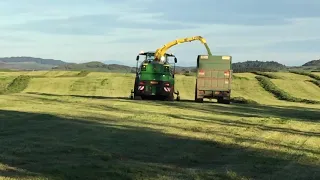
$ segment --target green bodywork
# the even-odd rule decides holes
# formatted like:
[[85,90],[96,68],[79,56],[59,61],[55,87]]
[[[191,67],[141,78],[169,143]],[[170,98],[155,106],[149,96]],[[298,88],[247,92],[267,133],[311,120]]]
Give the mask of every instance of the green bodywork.
[[[135,96],[144,97],[156,96],[167,97],[173,98],[174,88],[174,68],[169,62],[169,57],[175,57],[175,56],[168,54],[166,54],[163,62],[154,61],[154,52],[148,52],[144,53],[139,53],[140,56],[144,56],[143,62],[138,66],[138,62],[139,56],[137,57],[137,69],[135,83],[134,92]],[[172,88],[172,92],[165,92],[164,87]],[[143,81],[144,90],[139,90],[138,88]],[[175,58],[175,63],[177,59]]]
[[139,71],[140,76],[140,80],[152,80],[165,81],[169,81],[172,83],[174,83],[174,79],[172,76],[172,67],[171,69],[170,65],[158,64],[147,63],[143,63]]
[[[140,69],[140,76],[139,81],[152,81],[163,82],[167,82],[171,85],[174,85],[174,79],[172,71],[172,69],[170,66],[170,65],[159,64],[147,63],[143,63]],[[152,92],[152,95],[157,95],[160,90],[161,87],[153,85],[149,85],[149,86],[144,87]]]
[[231,88],[232,78],[232,56],[204,55],[199,55],[197,61],[197,71],[196,92],[195,99],[212,98],[217,98],[219,102],[221,98],[226,99],[230,99]]

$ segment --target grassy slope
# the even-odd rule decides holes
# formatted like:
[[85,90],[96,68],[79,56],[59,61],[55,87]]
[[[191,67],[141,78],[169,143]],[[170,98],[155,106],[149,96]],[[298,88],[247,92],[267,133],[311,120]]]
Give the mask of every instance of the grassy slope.
[[270,104],[280,104],[284,106],[285,102],[280,101],[277,99],[270,93],[266,91],[259,85],[258,81],[256,81],[255,76],[257,76],[251,73],[240,73],[238,74],[234,74],[238,77],[242,77],[244,79],[235,79],[233,80],[232,89],[232,96],[236,97],[238,96],[253,100],[259,103]]
[[320,72],[313,72],[311,73],[319,76],[320,76]]
[[271,81],[277,86],[282,89],[286,91],[290,94],[295,97],[307,99],[320,101],[320,98],[319,87],[312,83],[305,80],[311,80],[312,78],[303,75],[284,73],[273,73],[279,76],[284,79],[272,79]]
[[[0,103],[0,145],[7,148],[0,151],[0,176],[21,179],[25,177],[45,179],[53,176],[66,178],[95,179],[108,176],[120,179],[195,179],[239,179],[243,177],[257,179],[313,179],[320,178],[320,146],[319,105],[310,105],[279,101],[260,87],[252,74],[236,74],[248,79],[234,80],[234,96],[241,96],[255,100],[268,105],[224,105],[213,103],[170,102],[132,101],[125,99],[115,99],[111,97],[128,97],[133,84],[133,75],[113,76],[107,73],[90,73],[87,77],[53,78],[33,78],[24,93],[1,96]],[[194,79],[190,77],[177,76],[177,87],[184,99],[193,99]],[[31,94],[27,92],[47,93],[47,95]],[[83,98],[82,96],[105,96],[94,98]]]

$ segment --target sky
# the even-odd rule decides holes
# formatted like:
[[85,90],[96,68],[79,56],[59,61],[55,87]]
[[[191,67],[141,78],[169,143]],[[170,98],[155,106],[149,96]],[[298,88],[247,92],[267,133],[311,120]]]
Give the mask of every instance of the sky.
[[[134,65],[137,54],[141,51],[154,51],[165,44],[178,38],[201,36],[205,38],[213,54],[220,55],[231,55],[234,62],[241,62],[249,60],[274,61],[290,66],[301,65],[308,61],[320,58],[320,0],[270,0],[266,1],[250,0],[230,0],[226,1],[214,0],[105,0],[0,0],[0,57],[25,56],[48,58],[78,63],[93,61],[101,61],[116,60],[128,65]],[[178,65],[189,66],[194,66],[198,55],[207,54],[206,50],[199,40],[173,46],[169,51],[178,57]]]

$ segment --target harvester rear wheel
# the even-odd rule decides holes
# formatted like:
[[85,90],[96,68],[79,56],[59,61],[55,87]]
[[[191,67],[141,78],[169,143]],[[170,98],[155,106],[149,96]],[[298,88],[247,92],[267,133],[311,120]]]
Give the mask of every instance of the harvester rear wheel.
[[166,99],[168,101],[174,101],[174,96],[172,92]]
[[134,96],[134,100],[142,100],[142,97],[140,96]]

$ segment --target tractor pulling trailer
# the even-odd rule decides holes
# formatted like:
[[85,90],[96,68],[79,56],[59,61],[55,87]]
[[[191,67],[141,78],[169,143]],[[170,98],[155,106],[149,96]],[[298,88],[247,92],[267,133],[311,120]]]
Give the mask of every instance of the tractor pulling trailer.
[[[217,99],[218,103],[224,103],[229,104],[230,102],[232,75],[232,56],[226,56],[212,55],[212,54],[204,38],[200,36],[195,36],[193,37],[177,39],[166,44],[154,52],[141,52],[136,59],[137,60],[136,73],[134,88],[131,92],[131,99],[142,99],[151,98],[174,101],[174,94],[178,95],[177,96],[176,100],[180,100],[179,91],[175,92],[175,82],[174,78],[175,72],[175,65],[177,62],[177,58],[172,54],[165,53],[167,50],[173,46],[178,44],[198,40],[204,45],[207,51],[208,55],[198,55],[197,60],[197,72],[195,88],[195,95],[194,100],[197,102],[203,102],[203,98]],[[144,60],[139,66],[138,62],[141,56],[144,56]],[[169,62],[170,57],[174,58],[173,67]]]

